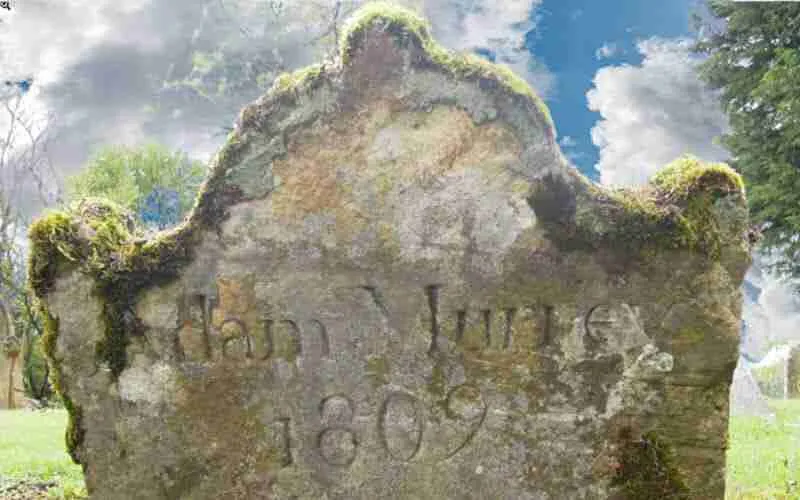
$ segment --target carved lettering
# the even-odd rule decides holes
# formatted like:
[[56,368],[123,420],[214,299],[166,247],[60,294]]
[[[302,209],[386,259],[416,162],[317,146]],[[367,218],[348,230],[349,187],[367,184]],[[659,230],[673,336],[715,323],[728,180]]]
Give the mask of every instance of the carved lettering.
[[272,444],[276,452],[280,466],[285,467],[292,465],[293,461],[291,450],[290,423],[291,423],[289,418],[281,418],[274,421],[271,428],[269,430],[272,437]]
[[354,411],[352,403],[345,395],[333,395],[324,399],[320,404],[320,416],[325,427],[317,436],[317,448],[321,456],[328,464],[341,467],[348,466],[354,462],[359,444],[355,432],[348,427],[352,422]]
[[392,458],[403,461],[408,461],[414,458],[420,450],[424,428],[423,412],[416,398],[406,393],[396,392],[389,395],[384,402],[380,412],[379,423],[379,431],[383,446]]
[[326,397],[320,404],[319,411],[321,419],[325,422],[332,421],[342,423],[351,422],[354,415],[354,410],[352,401],[344,395],[340,394],[336,394]]
[[355,434],[349,429],[344,427],[331,427],[325,429],[318,435],[317,446],[323,459],[330,465],[339,466],[349,466],[354,462],[356,455],[358,444]]
[[545,314],[543,332],[542,339],[541,337],[540,347],[545,347],[551,345],[552,340],[552,336],[554,307],[550,305],[544,305]]
[[470,384],[463,384],[455,387],[449,391],[446,401],[446,416],[461,423],[466,425],[466,436],[455,446],[449,451],[444,459],[448,459],[454,456],[466,447],[473,439],[484,423],[488,410],[488,406],[484,400],[479,388]]
[[222,337],[222,353],[224,358],[234,358],[238,359],[245,358],[252,358],[253,349],[252,340],[248,332],[245,323],[236,318],[226,318],[220,325],[219,330]]
[[295,321],[288,319],[284,319],[279,323],[286,327],[287,339],[287,343],[286,347],[290,354],[290,356],[302,356],[302,334],[298,325]]
[[[263,319],[264,327],[264,347],[265,353],[262,357],[263,361],[277,355],[291,361],[297,357],[302,355],[302,333],[298,325],[295,321],[288,319],[283,319],[278,322],[268,317]],[[325,339],[327,344],[327,333]]]
[[513,321],[517,311],[514,307],[505,311],[505,324],[503,342],[503,349],[510,350],[512,339],[513,325]]
[[274,321],[269,318],[264,318],[262,319],[264,327],[263,340],[264,354],[261,359],[264,360],[269,359],[272,355],[274,351],[273,331],[273,327]]
[[327,329],[323,323],[320,320],[314,319],[310,321],[310,322],[317,331],[319,340],[319,353],[321,357],[330,357],[330,341]]
[[592,308],[585,317],[585,329],[588,335],[592,340],[603,343],[607,342],[612,334],[612,331],[618,320],[617,314],[618,310],[609,304],[602,304]]
[[460,310],[456,312],[456,342],[460,344],[463,343],[463,339],[466,327],[467,314],[467,310]]
[[380,311],[385,320],[389,321],[389,311],[387,307],[384,299],[380,292],[377,288],[373,286],[369,286],[365,285],[360,287],[369,293],[372,300],[376,306]]
[[437,285],[433,285],[426,287],[426,291],[430,313],[431,342],[429,349],[429,354],[435,353],[439,350],[438,343],[438,338],[440,333],[438,319],[438,295],[439,290]]
[[202,295],[184,295],[178,303],[178,325],[176,335],[174,339],[177,360],[205,361],[211,359],[211,348],[209,336],[209,312],[207,296]]
[[[321,358],[329,358],[331,353],[331,339],[326,326],[320,319],[312,318],[301,322],[285,317],[276,317],[271,313],[260,320],[256,335],[251,334],[245,322],[235,317],[226,317],[217,327],[211,325],[212,299],[200,294],[184,296],[179,305],[179,322],[174,339],[176,360],[204,361],[215,359],[221,351],[222,357],[232,359],[257,359],[264,360],[279,357],[292,361],[298,357],[309,354]],[[429,341],[428,354],[438,353],[442,347],[442,337],[446,334],[456,344],[470,350],[479,350],[493,348],[507,351],[516,348],[540,348],[551,345],[554,326],[554,307],[549,305],[534,305],[519,307],[507,307],[501,310],[483,309],[471,312],[465,308],[448,313],[443,312],[440,298],[442,285],[429,285],[424,287],[429,316]],[[585,319],[587,335],[600,342],[621,313],[609,305],[599,305],[589,311]],[[387,309],[376,287],[362,286],[382,313],[386,315]],[[519,343],[514,337],[522,334]]]
[[485,347],[491,347],[491,327],[492,317],[491,310],[482,310],[481,312],[483,320],[484,330],[484,335]]

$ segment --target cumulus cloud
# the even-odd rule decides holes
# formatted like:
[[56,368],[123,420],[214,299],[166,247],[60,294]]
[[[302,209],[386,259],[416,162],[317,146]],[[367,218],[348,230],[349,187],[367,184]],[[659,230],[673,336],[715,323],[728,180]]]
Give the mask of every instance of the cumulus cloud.
[[578,146],[578,141],[574,138],[568,135],[566,135],[558,139],[558,143],[561,148],[562,152],[567,159],[574,164],[582,158],[586,156],[585,154],[576,149]]
[[[259,0],[80,0],[65,2],[52,0],[28,0],[16,3],[0,25],[0,79],[35,77],[34,91],[27,98],[30,108],[56,115],[58,139],[52,142],[51,154],[59,171],[64,175],[76,172],[94,149],[102,145],[122,143],[134,144],[152,140],[187,150],[192,156],[208,159],[224,140],[224,128],[232,124],[239,109],[259,96],[277,73],[301,67],[321,58],[333,48],[331,25],[337,3],[342,18],[365,2],[361,0],[285,0],[278,2]],[[449,48],[457,50],[491,49],[496,58],[527,78],[542,95],[548,93],[554,81],[548,71],[537,63],[523,47],[525,33],[533,27],[533,13],[540,0],[400,0],[402,4],[422,12],[432,21],[434,35]],[[229,85],[226,99],[204,91],[199,84],[208,76],[196,67],[198,52],[212,58],[224,53],[225,63],[243,85],[231,89],[232,81],[216,80],[222,85]],[[271,70],[264,84],[256,84],[257,75],[252,60]],[[163,85],[178,79],[190,85]]]
[[493,0],[424,0],[422,9],[433,23],[434,35],[452,49],[472,51],[478,49],[489,49],[496,54],[496,61],[507,65],[519,74],[525,76],[540,95],[546,97],[552,92],[555,84],[555,77],[546,68],[536,61],[524,45],[524,35],[534,27],[534,12],[542,0],[505,0],[501,2]]
[[562,137],[558,140],[559,144],[562,148],[568,148],[573,147],[577,145],[577,141],[572,137],[567,135]]
[[759,252],[754,255],[753,267],[747,272],[744,297],[743,318],[746,325],[742,337],[742,350],[749,358],[757,360],[765,356],[772,347],[791,341],[800,341],[800,297],[796,291],[797,282],[785,279],[770,272],[767,267],[773,260],[769,255]]
[[617,44],[609,42],[606,42],[599,48],[595,52],[595,56],[597,60],[601,60],[613,57],[615,55],[619,52],[619,48]]
[[642,184],[660,168],[681,155],[689,153],[707,160],[720,160],[726,157],[725,149],[711,142],[727,130],[727,122],[715,96],[698,78],[694,69],[697,62],[689,53],[689,41],[652,38],[638,43],[638,49],[644,58],[640,66],[624,65],[602,67],[594,76],[594,87],[587,94],[589,108],[600,113],[602,119],[591,129],[592,142],[599,148],[599,162],[595,167],[600,173],[600,181],[605,184],[626,185]]

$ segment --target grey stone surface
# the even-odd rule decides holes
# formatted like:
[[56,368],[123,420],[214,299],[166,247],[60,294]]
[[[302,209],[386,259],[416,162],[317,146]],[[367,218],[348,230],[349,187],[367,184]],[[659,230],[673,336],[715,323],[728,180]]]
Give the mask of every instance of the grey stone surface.
[[723,498],[729,386],[737,357],[741,282],[750,259],[743,194],[734,176],[692,164],[645,194],[601,191],[570,168],[558,150],[549,118],[533,96],[490,66],[444,57],[405,13],[364,17],[347,38],[341,60],[279,83],[268,96],[244,110],[229,144],[221,151],[190,220],[152,241],[137,240],[106,206],[89,206],[34,227],[33,283],[50,317],[49,354],[73,415],[68,441],[74,457],[83,465],[90,494],[99,499],[178,499],[259,498],[288,499],[480,499]]

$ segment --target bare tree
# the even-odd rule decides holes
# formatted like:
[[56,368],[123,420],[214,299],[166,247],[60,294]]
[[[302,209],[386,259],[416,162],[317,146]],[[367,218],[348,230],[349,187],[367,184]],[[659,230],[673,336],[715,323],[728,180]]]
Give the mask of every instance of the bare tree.
[[31,205],[30,195],[39,197],[41,202],[47,205],[60,200],[60,188],[47,149],[52,122],[52,115],[37,117],[26,106],[26,90],[31,83],[27,79],[20,82],[5,82],[5,88],[0,96],[0,131],[3,126],[7,129],[0,136],[0,239],[1,251],[6,251],[26,225],[26,213],[20,207]]
[[[32,82],[28,80],[2,82],[0,93],[0,294],[5,302],[11,306],[13,315],[18,325],[17,332],[25,348],[24,367],[29,366],[33,352],[34,341],[43,333],[42,323],[32,297],[26,287],[25,249],[24,244],[25,233],[33,207],[40,204],[49,205],[60,200],[60,185],[47,151],[53,119],[52,115],[38,116],[28,106],[28,91]],[[44,372],[36,380],[31,371],[25,368],[26,384],[37,399],[50,393],[47,378],[47,366],[43,365]]]

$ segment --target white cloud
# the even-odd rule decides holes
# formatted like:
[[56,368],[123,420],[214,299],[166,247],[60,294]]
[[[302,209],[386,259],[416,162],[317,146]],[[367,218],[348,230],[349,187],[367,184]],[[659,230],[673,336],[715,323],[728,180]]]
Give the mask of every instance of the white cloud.
[[595,52],[595,56],[597,60],[600,60],[610,58],[619,53],[619,48],[617,44],[612,42],[606,42],[599,48]]
[[559,139],[559,145],[563,148],[568,148],[573,147],[577,145],[577,141],[572,137],[567,135],[568,136],[564,136]]
[[[255,85],[234,93],[233,101],[222,105],[186,90],[178,91],[161,87],[165,79],[187,77],[187,63],[195,51],[211,52],[221,47],[234,59],[265,58],[279,70],[291,70],[320,59],[331,46],[324,34],[335,0],[286,0],[278,3],[261,0],[128,0],[121,2],[114,0],[28,0],[16,2],[16,8],[0,22],[0,80],[34,76],[34,87],[27,99],[30,110],[55,114],[60,131],[51,151],[57,167],[63,174],[73,173],[84,164],[91,150],[108,143],[154,141],[188,149],[190,154],[206,157],[224,141],[223,127],[232,123],[239,109],[262,93]],[[525,33],[534,26],[533,13],[541,0],[399,0],[401,4],[417,9],[432,21],[434,35],[447,47],[456,50],[490,49],[497,54],[497,61],[511,66],[545,96],[552,87],[553,79],[548,71],[536,62],[523,46]],[[361,0],[342,0],[340,13],[344,16],[365,2]]]
[[99,44],[120,39],[132,35],[118,29],[122,17],[136,12],[149,2],[145,0],[132,0],[121,2],[110,0],[76,0],[65,2],[42,0],[30,0],[16,3],[7,19],[0,26],[2,37],[0,55],[3,71],[13,77],[26,77],[34,73],[39,83],[45,85],[58,80],[65,68],[76,61],[87,51]]
[[689,153],[707,160],[720,160],[726,157],[725,150],[711,141],[726,130],[727,122],[715,95],[706,88],[696,75],[694,68],[696,61],[690,56],[688,40],[668,40],[653,38],[638,43],[638,50],[645,58],[640,66],[623,65],[602,67],[595,75],[593,88],[587,94],[589,108],[600,113],[602,119],[591,130],[592,142],[599,148],[600,158],[595,168],[600,171],[600,181],[605,184],[632,185],[645,183],[658,169],[681,155]]
[[759,252],[754,255],[754,262],[745,279],[751,284],[750,290],[760,292],[755,298],[746,290],[743,311],[743,319],[748,324],[742,339],[744,352],[752,358],[758,359],[765,355],[771,347],[791,341],[800,341],[800,298],[796,291],[797,282],[780,278],[768,271],[767,266],[772,260],[769,256]]
[[442,43],[452,49],[470,51],[480,48],[488,48],[496,53],[498,62],[508,65],[517,73],[525,77],[542,97],[548,97],[555,87],[555,77],[542,65],[536,61],[524,46],[525,34],[535,27],[534,13],[542,0],[505,0],[501,2],[494,0],[425,0],[421,2],[410,0],[406,0],[406,4],[411,6],[424,4],[422,10],[432,23],[434,34]]

